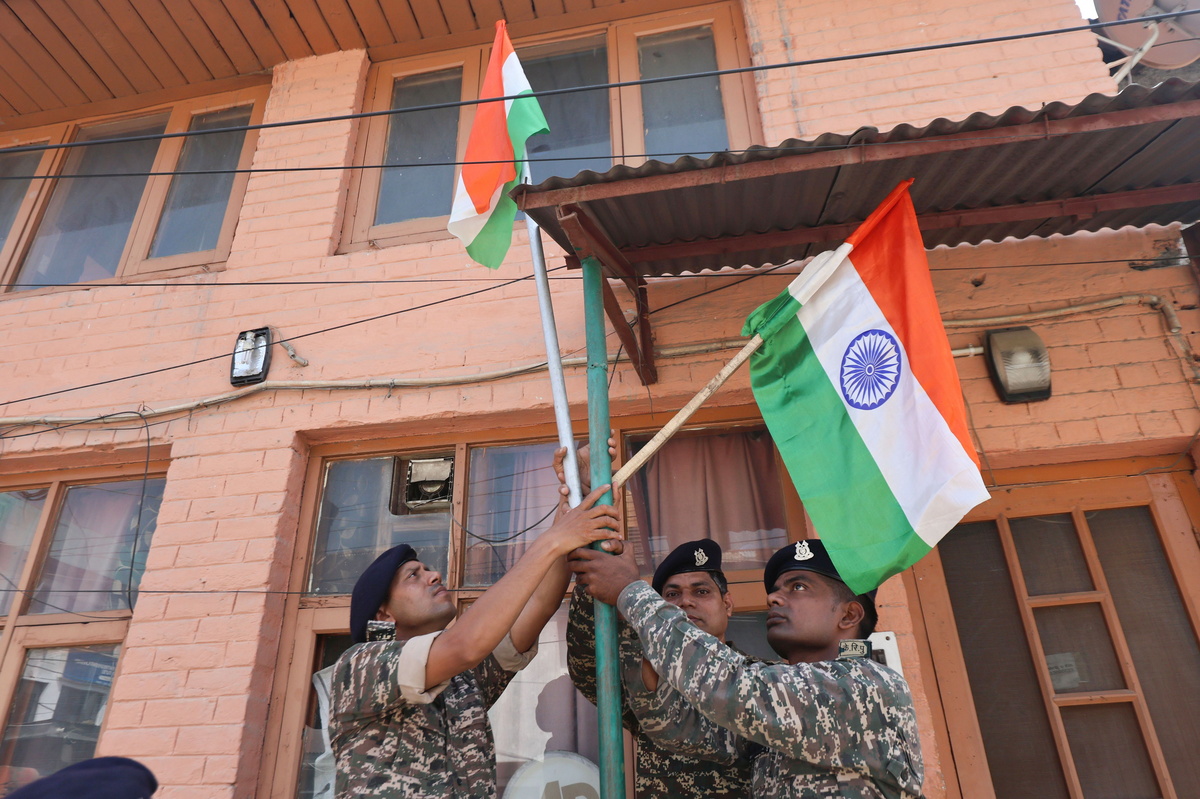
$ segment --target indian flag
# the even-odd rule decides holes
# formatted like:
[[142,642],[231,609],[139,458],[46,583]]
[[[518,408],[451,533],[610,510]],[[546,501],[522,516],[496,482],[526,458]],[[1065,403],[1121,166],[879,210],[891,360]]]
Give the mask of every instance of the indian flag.
[[920,559],[971,509],[989,498],[969,434],[957,373],[938,310],[922,242],[908,188],[912,181],[901,183],[839,249],[815,258],[782,294],[750,314],[742,334],[759,334],[765,342],[750,358],[753,393],[805,507],[845,582],[857,593],[867,592]]
[[480,98],[511,97],[504,102],[479,103],[469,137],[463,165],[456,185],[448,228],[451,233],[462,241],[473,260],[491,268],[499,268],[510,245],[517,204],[507,195],[519,180],[518,161],[524,161],[526,154],[526,140],[534,134],[548,132],[548,125],[508,37],[504,19],[496,22],[496,35]]

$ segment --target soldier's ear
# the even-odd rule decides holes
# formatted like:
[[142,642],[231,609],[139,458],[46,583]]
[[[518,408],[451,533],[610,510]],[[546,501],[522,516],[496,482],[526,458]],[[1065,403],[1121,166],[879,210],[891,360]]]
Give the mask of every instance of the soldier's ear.
[[838,622],[838,629],[842,631],[857,631],[861,623],[865,617],[865,610],[862,604],[856,600],[852,600],[845,603],[843,614]]
[[733,600],[729,592],[727,591],[722,595],[722,599],[727,612],[727,616],[732,616],[735,608]]
[[386,605],[381,605],[375,615],[374,619],[378,621],[383,621],[395,623],[397,621],[387,608]]

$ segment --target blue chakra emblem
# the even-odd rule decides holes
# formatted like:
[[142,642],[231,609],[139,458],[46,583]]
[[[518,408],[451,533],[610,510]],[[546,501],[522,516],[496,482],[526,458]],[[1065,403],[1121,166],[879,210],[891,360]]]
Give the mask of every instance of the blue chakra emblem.
[[842,360],[840,374],[842,392],[849,405],[859,410],[871,410],[880,406],[892,396],[899,381],[901,370],[900,348],[895,338],[889,332],[871,328],[855,337],[848,346]]

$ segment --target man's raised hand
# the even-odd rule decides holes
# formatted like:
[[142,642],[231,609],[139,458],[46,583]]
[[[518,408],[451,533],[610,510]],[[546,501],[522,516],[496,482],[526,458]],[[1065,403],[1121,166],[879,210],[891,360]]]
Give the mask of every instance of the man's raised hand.
[[588,594],[610,605],[615,605],[620,592],[631,583],[640,579],[640,573],[631,547],[626,546],[620,540],[605,543],[605,552],[587,549],[580,549],[570,554],[568,565],[575,574],[578,582],[585,587]]
[[547,537],[555,552],[562,555],[595,542],[619,538],[619,514],[613,505],[595,505],[602,496],[611,489],[607,484],[591,492],[578,507],[563,512],[549,529],[542,536]]

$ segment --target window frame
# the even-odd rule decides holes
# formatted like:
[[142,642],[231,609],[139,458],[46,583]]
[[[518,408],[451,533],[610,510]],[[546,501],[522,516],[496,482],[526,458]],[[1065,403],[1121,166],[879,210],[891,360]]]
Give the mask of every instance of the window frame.
[[[0,616],[0,708],[4,709],[0,722],[0,730],[5,728],[30,650],[104,644],[120,645],[113,684],[120,678],[124,644],[133,614],[129,609],[67,613],[28,614],[27,610],[34,590],[37,576],[45,563],[68,489],[74,486],[90,486],[113,482],[147,479],[165,479],[168,463],[161,452],[152,453],[149,461],[133,461],[116,465],[18,473],[16,460],[10,466],[15,470],[0,479],[0,491],[6,492],[47,488],[47,495],[31,539],[28,553],[17,582],[18,591],[7,614]],[[110,715],[106,712],[98,733],[98,740],[103,738]]]
[[[273,684],[258,796],[274,799],[294,799],[300,770],[305,720],[310,710],[308,700],[319,634],[344,634],[348,631],[349,595],[307,595],[320,501],[328,464],[341,460],[454,451],[456,460],[451,510],[453,520],[466,520],[471,449],[556,441],[557,437],[553,424],[522,426],[506,424],[503,419],[480,420],[470,430],[313,445],[308,460],[278,653],[278,677]],[[704,409],[696,413],[686,431],[760,429],[765,427],[755,405]],[[448,565],[445,579],[460,610],[474,601],[488,588],[462,586],[467,548],[457,525],[452,521],[447,553]],[[767,609],[761,570],[729,572],[730,592],[740,613]],[[810,526],[776,449],[790,542],[809,537]],[[644,414],[613,418],[612,424],[617,440],[623,442],[631,435],[651,435],[661,427],[661,418]],[[617,470],[625,458],[624,446],[619,446],[612,468]],[[618,507],[624,532],[625,513],[632,506],[624,498]],[[583,421],[575,429],[576,438],[587,436]]]
[[[114,276],[62,286],[50,286],[16,291],[12,289],[41,225],[59,180],[55,177],[64,169],[72,148],[45,150],[38,164],[35,177],[20,204],[0,256],[0,298],[74,289],[80,286],[116,284],[151,274],[167,277],[202,270],[222,269],[228,257],[250,174],[242,171],[235,174],[216,247],[209,250],[152,258],[148,254],[160,222],[173,175],[156,175],[147,179]],[[83,117],[75,120],[17,131],[0,136],[0,149],[41,144],[60,144],[75,141],[81,132],[93,126],[130,120],[167,112],[167,133],[185,132],[196,115],[238,107],[250,106],[249,125],[261,124],[270,86],[262,84],[213,95],[180,99],[115,114]],[[176,168],[187,137],[164,138],[158,145],[151,172],[168,172]],[[258,131],[247,131],[235,168],[242,170],[250,168],[258,139]]]
[[[1095,583],[1093,592],[1029,597],[1006,519],[1066,513],[1079,522],[1084,511],[1144,507],[1149,510],[1194,633],[1200,636],[1200,547],[1192,531],[1200,521],[1200,498],[1188,465],[1180,466],[1176,458],[1133,458],[1104,464],[1089,464],[1072,479],[1062,479],[1064,466],[1013,470],[1011,476],[1000,473],[1001,485],[994,489],[992,498],[969,513],[961,523],[993,521],[998,525],[1043,704],[1070,796],[1083,796],[1080,781],[1068,746],[1065,727],[1055,708],[1125,701],[1091,694],[1056,693],[1051,683],[1032,609],[1094,601],[1100,605],[1127,688],[1098,694],[1129,695],[1156,779],[1165,797],[1175,797],[1159,737],[1167,732],[1155,728],[1090,535],[1080,537],[1083,554]],[[934,676],[928,692],[941,707],[935,718],[939,740],[952,755],[942,761],[949,790],[961,790],[961,796],[995,799],[996,795],[948,589],[937,547],[913,567],[911,580],[905,582],[921,611],[922,648],[928,653]],[[1144,474],[1142,467],[1159,473]]]
[[[752,64],[740,13],[730,1],[633,17],[514,39],[516,51],[603,36],[607,47],[609,82],[638,79],[637,38],[647,35],[703,26],[712,28],[718,68],[744,67]],[[378,201],[379,169],[358,168],[352,174],[339,253],[447,238],[448,214],[382,225],[373,225]],[[437,54],[384,61],[371,65],[363,109],[368,112],[383,112],[389,108],[393,82],[396,78],[463,65],[463,100],[477,99],[491,51],[490,43]],[[643,135],[641,131],[641,88],[609,89],[611,164],[638,165],[645,162]],[[720,81],[729,145],[734,151],[763,140],[753,76],[746,74],[721,76]],[[363,120],[353,162],[359,166],[383,163],[389,115],[383,114]],[[456,159],[462,161],[476,106],[463,106],[460,114]],[[471,76],[471,64],[479,71]]]

